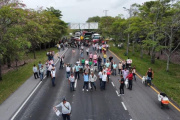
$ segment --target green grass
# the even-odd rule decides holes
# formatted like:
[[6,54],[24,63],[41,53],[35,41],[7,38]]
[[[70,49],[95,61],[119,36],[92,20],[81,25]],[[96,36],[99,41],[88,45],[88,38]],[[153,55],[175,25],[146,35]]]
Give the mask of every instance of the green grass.
[[[18,68],[18,70],[14,70],[7,73],[2,76],[3,78],[2,82],[1,80],[0,83],[0,104],[5,100],[16,90],[31,76],[33,75],[32,68],[35,63],[37,65],[40,60],[43,64],[44,64],[47,59],[46,52],[45,50],[41,50],[43,51],[37,51],[36,54],[36,59],[35,59],[27,64],[23,66]],[[33,59],[33,54],[31,53],[29,53],[28,57],[29,59]],[[47,49],[47,51],[50,50],[56,51],[55,52],[56,54],[57,50],[56,48],[50,48],[52,49]]]
[[[154,76],[153,83],[157,88],[159,90],[162,92],[164,92],[173,100],[179,105],[180,105],[180,65],[171,63],[170,66],[170,72],[166,72],[166,61],[162,60],[157,60],[156,59],[155,64],[151,64],[150,61],[150,56],[144,54],[143,59],[140,58],[140,52],[135,52],[134,56],[130,50],[128,57],[133,60],[133,62],[132,66],[136,66],[136,68],[137,72],[141,74],[141,75],[145,75],[147,71],[147,70],[150,66],[152,68],[154,72]],[[126,53],[125,47],[124,49],[120,49],[116,47],[113,47],[112,42],[111,45],[110,50],[120,57],[121,58],[126,60],[127,58],[127,56],[124,56],[125,51]]]

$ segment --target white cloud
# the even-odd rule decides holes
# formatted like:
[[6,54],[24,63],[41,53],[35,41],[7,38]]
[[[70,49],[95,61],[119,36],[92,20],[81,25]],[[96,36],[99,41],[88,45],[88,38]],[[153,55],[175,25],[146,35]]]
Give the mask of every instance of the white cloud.
[[107,12],[109,16],[116,16],[119,14],[126,14],[125,17],[127,14],[126,10],[125,12],[123,8],[124,7],[129,8],[131,4],[136,3],[142,4],[144,2],[150,0],[25,0],[23,1],[27,6],[28,8],[32,8],[36,9],[38,7],[42,7],[43,5],[43,8],[49,7],[51,6],[62,11],[63,16],[62,19],[66,22],[71,22],[82,23],[86,21],[89,17],[98,16],[103,16],[106,14],[102,11],[104,10],[108,10],[108,12]]

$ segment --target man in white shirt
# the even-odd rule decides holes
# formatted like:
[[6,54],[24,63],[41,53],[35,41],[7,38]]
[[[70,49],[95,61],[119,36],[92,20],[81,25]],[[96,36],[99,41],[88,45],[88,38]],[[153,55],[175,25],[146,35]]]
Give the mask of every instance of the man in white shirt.
[[63,98],[63,102],[62,102],[54,107],[54,108],[56,111],[58,107],[62,107],[62,114],[63,120],[70,120],[71,108],[71,106],[69,102],[67,102],[66,98]]
[[36,65],[34,63],[33,69],[34,77],[35,79],[39,78],[38,73],[38,71]]
[[101,90],[105,89],[103,90],[105,90],[107,80],[107,76],[106,72],[103,72],[102,77],[102,85]]
[[71,69],[70,64],[67,64],[66,67],[66,75],[68,79],[70,75],[70,71]]
[[47,72],[47,77],[49,77],[51,73],[52,67],[51,63],[49,61]]
[[103,70],[99,71],[98,76],[100,83],[100,89],[102,86],[102,71]]
[[51,72],[52,84],[53,88],[55,86],[55,82],[56,72],[54,68],[53,68]]
[[70,87],[71,91],[75,91],[74,86],[75,80],[75,78],[72,72],[71,75],[69,78]]

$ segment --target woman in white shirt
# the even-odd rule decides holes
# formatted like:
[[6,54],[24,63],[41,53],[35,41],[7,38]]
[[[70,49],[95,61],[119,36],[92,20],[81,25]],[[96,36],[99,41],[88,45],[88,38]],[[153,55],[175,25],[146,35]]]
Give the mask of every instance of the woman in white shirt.
[[93,86],[94,87],[96,91],[96,87],[95,82],[97,79],[97,77],[92,71],[90,77],[89,75],[89,79],[91,86],[91,90],[93,90]]

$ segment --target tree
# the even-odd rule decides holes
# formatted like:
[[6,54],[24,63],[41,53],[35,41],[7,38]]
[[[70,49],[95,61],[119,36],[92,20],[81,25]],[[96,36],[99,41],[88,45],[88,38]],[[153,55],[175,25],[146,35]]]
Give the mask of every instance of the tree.
[[94,17],[87,18],[89,19],[85,22],[100,22],[101,18],[102,17],[96,16]]

